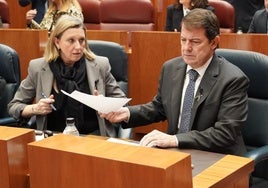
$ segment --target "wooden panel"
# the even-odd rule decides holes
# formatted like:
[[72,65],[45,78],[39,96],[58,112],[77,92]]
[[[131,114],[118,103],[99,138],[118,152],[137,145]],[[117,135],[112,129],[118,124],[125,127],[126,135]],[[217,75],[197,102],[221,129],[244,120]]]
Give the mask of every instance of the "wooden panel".
[[35,141],[34,131],[29,129],[15,128],[10,127],[0,126],[0,182],[0,188],[27,188],[29,184],[28,177],[28,168],[27,147],[27,143]]
[[234,49],[245,50],[253,51],[262,53],[268,55],[268,35],[266,34],[238,34],[235,33],[231,34],[221,34],[220,37],[220,43],[219,47],[222,48]]
[[153,3],[155,11],[155,15],[156,19],[155,20],[157,28],[156,30],[159,31],[164,31],[165,29],[167,9],[167,6],[174,3],[176,1],[172,0],[151,0],[152,4]]
[[192,187],[192,181],[190,155],[188,154],[175,151],[161,150],[154,148],[140,147],[122,144],[118,144],[99,139],[86,137],[77,137],[70,135],[66,135],[60,134],[28,145],[30,180],[30,188],[36,188],[59,187],[69,188],[74,187],[84,188],[88,187],[93,188],[134,188],[138,187],[155,188],[177,188],[179,184],[182,187]]
[[124,47],[125,47],[126,51],[129,51],[129,33],[126,31],[119,31],[97,30],[87,30],[87,34],[86,32],[87,38],[89,40],[100,40],[109,41],[113,42],[118,43]]
[[[131,105],[145,103],[151,101],[157,91],[159,77],[161,68],[163,63],[167,60],[175,57],[180,55],[180,37],[179,33],[171,32],[132,32],[132,52],[129,56],[128,73],[129,83],[129,97],[132,97]],[[134,139],[139,140],[142,135],[154,129],[158,129],[166,132],[166,122],[160,123],[156,123],[149,126],[145,126],[134,128],[133,133]]]
[[39,58],[39,57],[43,56],[43,51],[48,39],[48,32],[45,30],[41,30],[19,29],[1,29],[0,32],[0,43],[5,44],[11,47],[16,50],[19,56],[20,60],[21,75],[21,79],[23,79],[27,76],[27,72],[29,61],[35,58]]
[[31,5],[30,5],[26,7],[21,7],[18,2],[18,0],[6,0],[8,4],[9,8],[10,22],[11,22],[10,27],[11,28],[26,28],[26,12],[31,9]]
[[231,155],[228,155],[223,158],[202,172],[193,178],[193,187],[196,188],[208,188],[206,187],[216,188],[229,187],[242,188],[249,187],[249,174],[253,171],[254,167],[254,163],[252,159],[235,156]]

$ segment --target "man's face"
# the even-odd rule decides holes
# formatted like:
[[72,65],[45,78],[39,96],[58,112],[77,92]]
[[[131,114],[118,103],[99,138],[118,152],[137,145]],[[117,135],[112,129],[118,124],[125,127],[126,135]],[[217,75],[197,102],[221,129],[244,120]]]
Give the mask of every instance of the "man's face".
[[267,12],[268,12],[268,0],[264,0],[264,5]]
[[181,36],[181,50],[182,56],[186,63],[192,67],[193,68],[197,68],[203,66],[207,61],[213,54],[215,49],[216,48],[219,41],[219,37],[214,37],[216,38],[211,41],[209,41],[205,34],[205,30],[202,28],[196,28],[186,29],[186,28],[182,23]]

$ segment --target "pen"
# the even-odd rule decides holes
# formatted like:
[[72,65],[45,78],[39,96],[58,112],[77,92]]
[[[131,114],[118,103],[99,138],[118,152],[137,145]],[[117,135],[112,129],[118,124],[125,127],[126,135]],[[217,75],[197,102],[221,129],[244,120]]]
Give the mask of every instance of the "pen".
[[[55,111],[57,110],[53,104],[50,104],[51,108]],[[47,98],[47,96],[43,93],[40,94],[44,97],[42,98]]]
[[99,81],[100,80],[95,80],[95,90],[98,90],[97,85]]

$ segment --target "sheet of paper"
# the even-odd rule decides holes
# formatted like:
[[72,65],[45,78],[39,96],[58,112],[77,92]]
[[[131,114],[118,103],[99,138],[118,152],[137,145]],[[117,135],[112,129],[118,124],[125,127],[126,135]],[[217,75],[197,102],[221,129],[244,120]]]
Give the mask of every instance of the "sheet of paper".
[[114,112],[118,110],[127,103],[132,99],[130,98],[118,98],[99,96],[91,95],[80,92],[76,90],[74,91],[70,94],[63,90],[61,90],[62,93],[84,104],[96,110],[97,111],[104,113]]
[[138,142],[134,142],[126,141],[121,139],[115,138],[111,138],[107,139],[107,141],[115,143],[126,144],[127,145],[140,146]]

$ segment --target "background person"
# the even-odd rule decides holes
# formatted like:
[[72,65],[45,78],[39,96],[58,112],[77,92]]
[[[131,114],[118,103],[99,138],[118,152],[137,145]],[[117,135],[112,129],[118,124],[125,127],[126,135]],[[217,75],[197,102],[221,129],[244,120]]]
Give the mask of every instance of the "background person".
[[[158,91],[152,101],[145,104],[123,107],[119,111],[106,114],[100,113],[101,116],[112,122],[119,122],[126,121],[124,128],[129,127],[140,126],[166,120],[168,121],[167,134],[156,130],[153,131],[144,136],[140,142],[141,145],[151,147],[155,146],[165,148],[172,147],[196,149],[229,154],[240,155],[244,154],[246,151],[241,132],[241,129],[246,120],[248,111],[247,96],[247,92],[249,85],[249,81],[245,74],[237,67],[224,59],[215,55],[215,50],[219,43],[220,26],[216,16],[212,11],[197,8],[189,12],[182,20],[181,39],[181,52],[182,56],[174,58],[164,63],[160,77]],[[190,80],[189,76],[191,72],[197,72],[198,76],[194,86],[195,97],[192,97],[193,103],[190,107],[191,109],[188,124],[189,131],[183,131],[181,126],[185,116],[184,103],[184,99],[189,99],[185,94]]]
[[[36,125],[38,130],[48,130],[62,132],[66,126],[65,121],[67,117],[71,117],[75,118],[77,128],[80,134],[98,134],[106,136],[116,137],[116,128],[100,117],[96,111],[69,97],[59,91],[63,90],[69,93],[76,90],[89,94],[98,94],[111,97],[125,97],[125,95],[118,86],[115,79],[110,72],[111,68],[107,58],[95,55],[89,50],[86,38],[86,30],[81,19],[68,15],[64,15],[58,21],[48,40],[48,43],[45,49],[44,57],[30,61],[28,71],[28,75],[21,83],[13,99],[8,105],[9,114],[18,120],[22,121],[36,115]],[[56,110],[52,110],[51,103],[56,107]],[[43,98],[43,93],[49,98]],[[98,87],[98,91],[94,90]],[[36,103],[33,103],[35,99]]]
[[214,11],[214,7],[210,6],[207,0],[175,0],[174,4],[168,6],[167,9],[166,22],[165,31],[172,31],[179,32],[181,29],[181,21],[184,16],[191,10],[195,8],[202,8]]
[[254,15],[250,25],[249,28],[248,33],[268,33],[268,0],[264,0],[264,4],[265,8],[257,11]]
[[264,5],[264,0],[224,0],[232,4],[235,10],[235,31],[238,31],[236,30],[241,29],[243,33],[246,33],[248,30],[252,19],[256,11],[264,8],[263,3]]
[[29,22],[33,19],[38,23],[40,23],[42,20],[46,12],[48,5],[48,1],[50,0],[19,0],[19,4],[23,7],[27,6],[31,4],[31,10],[27,11],[26,16],[27,23],[31,23]]
[[83,21],[84,20],[81,7],[78,1],[76,0],[50,0],[48,9],[43,19],[40,24],[37,23],[33,20],[30,21],[29,27],[33,29],[46,29],[50,32],[54,27],[56,22],[59,18],[60,16],[65,15],[70,15],[79,18]]

